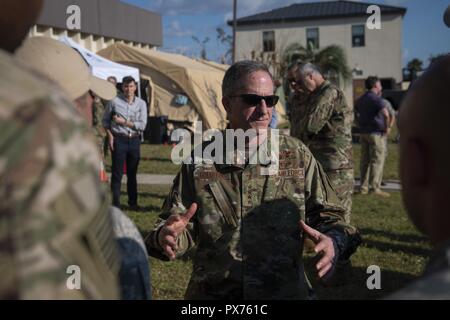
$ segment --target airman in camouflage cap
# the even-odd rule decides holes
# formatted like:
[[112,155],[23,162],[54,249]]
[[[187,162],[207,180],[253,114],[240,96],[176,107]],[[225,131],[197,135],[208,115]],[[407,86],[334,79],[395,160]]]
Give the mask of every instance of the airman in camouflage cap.
[[[2,276],[0,280],[0,298],[7,299],[113,299],[119,297],[117,284],[118,258],[108,209],[109,205],[98,178],[99,157],[91,133],[84,120],[80,117],[71,103],[58,92],[62,91],[45,78],[17,62],[7,53],[0,50],[0,129],[0,226],[0,269]],[[37,17],[42,1],[29,1],[3,0],[0,15],[0,48],[13,52],[20,43]],[[68,283],[72,266],[79,267],[80,287],[70,287]],[[10,12],[22,12],[19,19]]]

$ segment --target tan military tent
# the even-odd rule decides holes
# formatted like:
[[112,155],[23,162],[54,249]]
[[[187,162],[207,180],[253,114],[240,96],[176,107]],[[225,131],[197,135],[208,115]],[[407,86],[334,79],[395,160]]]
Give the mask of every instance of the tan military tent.
[[[227,123],[226,114],[221,102],[221,85],[225,71],[215,67],[194,60],[184,56],[146,49],[133,48],[123,44],[115,44],[97,53],[97,54],[115,62],[139,68],[141,77],[150,81],[150,91],[148,96],[151,97],[149,112],[150,116],[168,116],[169,121],[182,123],[189,127],[196,121],[202,121],[203,129],[215,128],[224,129]],[[188,97],[188,104],[182,105],[177,100],[177,95],[183,95]]]
[[216,68],[225,72],[227,71],[230,66],[225,64],[220,64],[212,61],[201,59],[196,60],[198,61],[209,66]]

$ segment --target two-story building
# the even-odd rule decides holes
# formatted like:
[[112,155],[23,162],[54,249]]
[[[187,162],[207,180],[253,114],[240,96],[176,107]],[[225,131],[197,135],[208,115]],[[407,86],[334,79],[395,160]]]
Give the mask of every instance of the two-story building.
[[37,23],[30,31],[29,36],[45,36],[57,39],[62,36],[67,36],[80,45],[91,51],[96,52],[118,42],[135,47],[146,48],[152,48],[162,46],[163,42],[161,15],[135,6],[129,5],[118,0],[45,0],[44,5]]
[[353,80],[343,88],[347,99],[350,104],[364,92],[364,79],[371,75],[375,75],[382,79],[382,83],[385,88],[392,88],[402,82],[402,21],[407,9],[393,6],[380,5],[381,29],[369,29],[366,22],[371,15],[367,13],[368,7],[373,4],[360,2],[344,1],[332,1],[328,2],[301,3],[237,19],[236,38],[236,61],[251,58],[252,53],[275,53],[281,57],[284,51],[291,43],[298,43],[306,47],[307,43],[311,43],[318,49],[331,45],[340,45],[346,53],[348,65],[352,71]]

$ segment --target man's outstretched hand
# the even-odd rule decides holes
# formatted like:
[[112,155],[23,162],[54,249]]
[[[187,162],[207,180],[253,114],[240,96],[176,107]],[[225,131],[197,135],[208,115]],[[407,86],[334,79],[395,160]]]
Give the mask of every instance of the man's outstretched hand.
[[197,210],[197,204],[193,203],[185,213],[184,215],[171,215],[166,221],[164,225],[161,229],[158,236],[158,241],[164,252],[164,254],[172,260],[175,259],[177,249],[177,239],[179,235],[183,232],[190,221],[195,214]]
[[319,278],[323,278],[331,269],[333,265],[333,261],[335,256],[335,252],[333,242],[331,238],[308,226],[301,219],[300,224],[301,229],[313,240],[316,245],[313,250],[318,254],[321,253],[322,257],[316,265],[316,269],[318,273]]

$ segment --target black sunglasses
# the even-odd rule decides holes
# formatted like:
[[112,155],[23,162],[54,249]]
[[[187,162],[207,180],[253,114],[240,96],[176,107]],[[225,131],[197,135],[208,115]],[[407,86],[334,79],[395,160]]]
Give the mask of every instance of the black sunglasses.
[[249,105],[254,106],[258,105],[261,101],[263,99],[268,107],[272,107],[276,105],[277,104],[279,100],[279,96],[275,95],[267,96],[261,96],[254,94],[240,94],[242,95],[229,96],[232,97],[238,97],[242,98],[243,102]]

